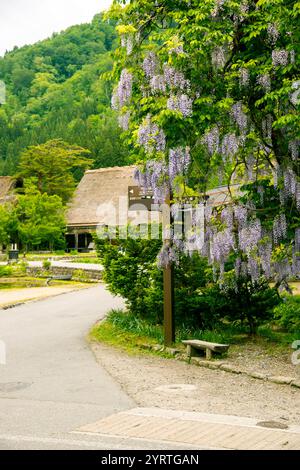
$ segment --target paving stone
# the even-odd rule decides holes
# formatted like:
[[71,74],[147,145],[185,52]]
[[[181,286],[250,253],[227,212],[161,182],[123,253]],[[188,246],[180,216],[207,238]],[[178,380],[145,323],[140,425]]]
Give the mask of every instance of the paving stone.
[[293,387],[300,388],[300,380],[293,380],[291,384]]
[[253,371],[254,372],[248,372],[247,375],[253,378],[263,380],[267,380],[267,376],[262,373]]
[[158,345],[154,345],[152,348],[153,351],[159,352],[163,352],[164,350],[164,346],[157,344]]
[[223,362],[208,361],[200,358],[196,358],[195,357],[191,358],[191,363],[201,367],[209,368],[210,369],[215,370],[219,369]]
[[237,374],[241,374],[242,372],[241,370],[232,365],[228,364],[225,363],[220,366],[220,369],[224,371],[233,373]]
[[165,347],[165,352],[166,352],[171,355],[175,356],[181,352],[181,351],[175,348],[173,348],[167,347],[166,349]]
[[268,380],[271,382],[278,384],[285,384],[290,385],[293,380],[294,379],[290,377],[278,376],[271,376],[273,377],[268,377]]

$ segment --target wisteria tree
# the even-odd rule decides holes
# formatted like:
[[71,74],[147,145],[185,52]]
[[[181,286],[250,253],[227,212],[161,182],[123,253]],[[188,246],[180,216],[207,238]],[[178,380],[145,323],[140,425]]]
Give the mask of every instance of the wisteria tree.
[[[219,184],[228,185],[229,191],[234,182],[242,187],[237,194],[232,193],[232,204],[212,210],[206,206],[206,241],[202,252],[208,256],[221,280],[226,272],[226,263],[230,262],[237,276],[250,275],[254,283],[262,275],[280,282],[300,272],[300,171],[299,160],[300,126],[299,106],[300,102],[300,30],[300,2],[295,0],[160,0],[115,0],[109,16],[117,19],[122,48],[117,51],[114,74],[121,77],[112,99],[112,106],[120,111],[120,123],[137,159],[143,166],[137,177],[141,186],[152,190],[156,201],[163,201],[170,195],[177,208],[191,190],[204,195],[206,190]],[[161,265],[177,260],[176,250],[186,248],[184,243],[173,239],[173,244],[160,254]],[[189,236],[197,239],[197,230]]]

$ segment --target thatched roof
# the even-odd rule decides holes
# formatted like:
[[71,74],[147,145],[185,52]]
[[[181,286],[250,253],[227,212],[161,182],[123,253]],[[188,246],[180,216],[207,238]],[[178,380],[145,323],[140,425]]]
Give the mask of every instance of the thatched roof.
[[86,172],[77,189],[74,197],[69,207],[67,214],[67,226],[70,228],[91,227],[95,227],[99,225],[125,225],[129,222],[133,222],[139,213],[139,218],[138,223],[147,222],[149,215],[147,211],[133,212],[128,212],[128,187],[137,185],[134,179],[135,166],[128,166],[126,167],[115,167],[96,170],[90,170]]
[[225,204],[230,204],[232,201],[231,196],[235,196],[236,197],[241,195],[240,185],[236,184],[232,184],[229,192],[228,186],[224,186],[220,187],[210,190],[207,191],[207,196],[209,196],[207,203],[208,206],[217,207],[217,206],[221,206]]
[[12,177],[6,176],[0,176],[0,204],[2,204],[10,200],[10,192],[14,189],[15,185],[15,181]]

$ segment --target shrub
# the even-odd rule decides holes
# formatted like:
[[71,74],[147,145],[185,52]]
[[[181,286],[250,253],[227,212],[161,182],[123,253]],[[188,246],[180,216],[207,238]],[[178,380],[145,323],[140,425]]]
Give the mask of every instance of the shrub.
[[65,254],[65,250],[61,249],[62,250],[55,250],[55,255],[60,256],[64,256]]
[[238,322],[247,325],[251,334],[255,334],[259,326],[267,322],[273,318],[273,310],[281,301],[279,294],[275,288],[271,288],[267,282],[262,279],[254,283],[248,275],[246,277],[234,278],[234,283],[228,284],[226,288],[220,290],[219,294],[220,298],[219,300],[221,307],[219,313],[220,316],[227,319],[232,322]]
[[282,327],[291,332],[300,332],[300,296],[288,296],[283,298],[283,302],[279,305],[275,307],[274,312],[275,319],[278,324]]
[[13,271],[11,267],[9,266],[0,266],[0,278],[3,277],[8,277],[12,275]]

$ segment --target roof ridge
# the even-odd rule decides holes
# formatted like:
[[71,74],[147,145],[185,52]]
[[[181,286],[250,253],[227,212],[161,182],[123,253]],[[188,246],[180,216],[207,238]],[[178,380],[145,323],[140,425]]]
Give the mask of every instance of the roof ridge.
[[136,168],[136,165],[130,165],[126,166],[118,166],[102,168],[97,169],[89,170],[86,171],[85,174],[98,173],[109,171],[114,171],[128,169],[132,169]]

